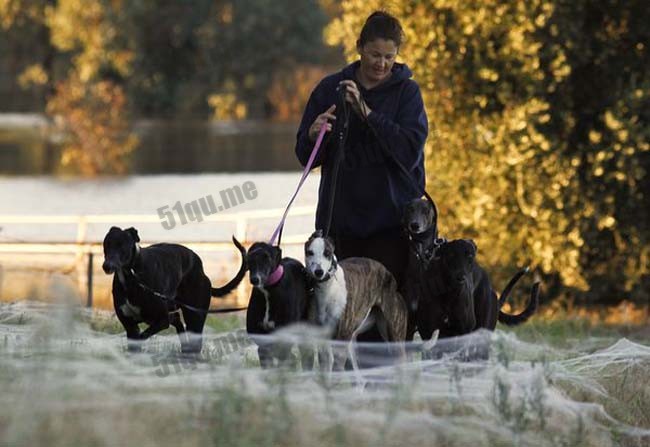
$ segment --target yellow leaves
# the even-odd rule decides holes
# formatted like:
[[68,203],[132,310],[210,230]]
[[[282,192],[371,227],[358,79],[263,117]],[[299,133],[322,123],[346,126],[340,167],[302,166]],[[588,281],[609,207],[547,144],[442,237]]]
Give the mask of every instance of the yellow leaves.
[[594,130],[590,130],[589,133],[589,141],[594,144],[597,144],[601,142],[602,138],[602,133],[599,132]]
[[20,3],[10,0],[0,0],[0,26],[6,30],[10,28],[13,24],[20,11]]
[[608,128],[615,131],[620,129],[622,128],[622,124],[614,115],[610,110],[609,110],[605,112],[605,123],[607,127]]
[[38,85],[40,86],[46,84],[48,81],[48,76],[41,64],[32,64],[23,71],[18,78],[18,82],[21,87],[25,89],[28,88],[32,85]]
[[218,120],[240,120],[245,118],[247,114],[246,104],[243,102],[238,100],[236,95],[233,93],[221,93],[208,96],[208,103],[213,110],[213,119]]
[[547,16],[543,14],[539,14],[535,19],[535,22],[534,22],[537,27],[541,28],[545,25],[547,20]]
[[53,98],[48,102],[47,109],[48,113],[55,118],[55,123],[67,136],[63,149],[61,163],[66,166],[72,166],[84,175],[91,176],[105,172],[126,173],[126,156],[134,150],[138,143],[138,139],[131,131],[126,109],[127,100],[122,88],[108,81],[103,81],[88,83],[73,74],[64,82],[59,84]]
[[479,69],[478,74],[481,79],[488,80],[494,82],[496,82],[499,78],[499,77],[498,73],[494,70],[486,67],[482,67],[484,68]]
[[607,215],[609,216],[605,216],[598,221],[597,225],[599,230],[609,229],[613,228],[616,224],[616,220],[613,216]]
[[561,51],[557,51],[555,59],[551,63],[550,67],[553,74],[556,80],[560,81],[564,79],[569,76],[571,72],[571,68],[567,61],[566,56],[564,52],[560,50]]
[[122,75],[127,75],[131,69],[131,64],[134,56],[131,50],[120,46],[115,43],[119,37],[119,32],[107,17],[108,13],[104,8],[109,6],[99,0],[61,0],[54,6],[48,6],[45,12],[46,22],[50,28],[52,44],[60,50],[65,51],[76,51],[75,62],[77,74],[83,82],[89,82],[98,72],[102,66],[111,66]]

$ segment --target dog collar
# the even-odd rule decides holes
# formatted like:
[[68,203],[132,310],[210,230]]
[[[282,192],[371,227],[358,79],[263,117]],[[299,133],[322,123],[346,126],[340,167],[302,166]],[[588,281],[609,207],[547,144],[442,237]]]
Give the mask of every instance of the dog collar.
[[268,286],[272,286],[276,284],[282,279],[284,271],[283,265],[279,264],[275,271],[268,277],[266,282],[265,285]]

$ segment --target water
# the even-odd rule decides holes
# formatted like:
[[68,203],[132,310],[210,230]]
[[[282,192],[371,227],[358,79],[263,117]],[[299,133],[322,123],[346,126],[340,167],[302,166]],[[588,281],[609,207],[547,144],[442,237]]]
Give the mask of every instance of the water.
[[[281,123],[261,121],[226,122],[179,120],[142,120],[135,125],[134,130],[141,143],[128,160],[130,174],[149,174],[251,172],[268,172],[299,171],[300,167],[294,155],[295,137],[298,125],[294,123]],[[46,122],[39,115],[0,114],[0,174],[11,175],[49,175],[66,171],[57,164],[60,157],[60,146],[55,143],[47,145]]]
[[207,327],[202,359],[189,361],[178,356],[178,338],[173,334],[157,336],[145,343],[143,353],[127,353],[124,336],[111,313],[65,305],[24,302],[0,306],[0,443],[10,445],[158,445],[295,445],[570,446],[647,446],[650,439],[648,415],[650,346],[628,340],[589,337],[577,346],[565,348],[541,342],[529,343],[508,332],[477,335],[477,340],[492,340],[492,354],[489,361],[463,361],[451,354],[437,360],[423,360],[414,354],[409,362],[356,372],[326,373],[288,369],[259,370],[253,344],[241,333],[242,320],[231,321],[231,332],[219,333]]

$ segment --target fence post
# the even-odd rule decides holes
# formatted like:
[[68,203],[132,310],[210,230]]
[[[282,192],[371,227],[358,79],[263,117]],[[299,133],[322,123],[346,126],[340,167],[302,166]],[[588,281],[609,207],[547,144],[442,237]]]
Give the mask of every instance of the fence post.
[[87,307],[92,309],[93,301],[93,259],[94,255],[91,250],[88,255],[87,278]]

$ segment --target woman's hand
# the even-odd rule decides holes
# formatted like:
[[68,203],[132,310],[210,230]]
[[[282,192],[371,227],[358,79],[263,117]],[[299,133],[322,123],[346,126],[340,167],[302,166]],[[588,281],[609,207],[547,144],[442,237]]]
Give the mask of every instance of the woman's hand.
[[366,103],[361,95],[356,83],[352,80],[344,80],[339,83],[340,88],[346,88],[346,94],[345,96],[346,102],[350,103],[352,108],[362,119],[366,119],[371,110]]
[[327,120],[336,120],[336,116],[332,113],[336,110],[336,105],[332,105],[323,113],[317,116],[310,128],[308,134],[309,138],[312,142],[316,140],[319,134],[322,127],[326,125],[326,131],[332,131],[332,124]]

